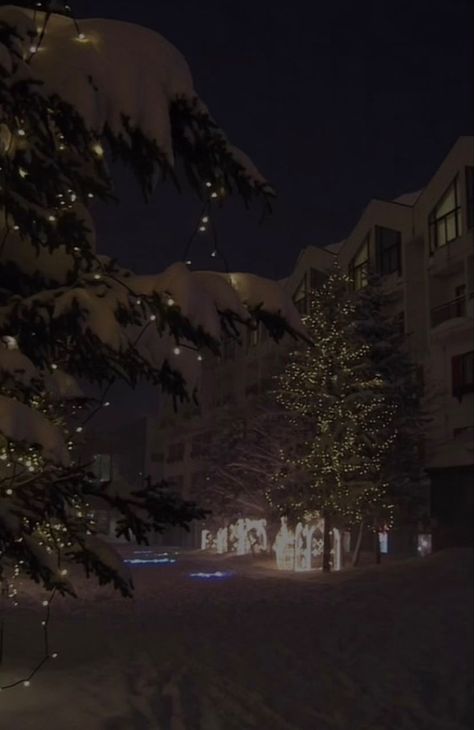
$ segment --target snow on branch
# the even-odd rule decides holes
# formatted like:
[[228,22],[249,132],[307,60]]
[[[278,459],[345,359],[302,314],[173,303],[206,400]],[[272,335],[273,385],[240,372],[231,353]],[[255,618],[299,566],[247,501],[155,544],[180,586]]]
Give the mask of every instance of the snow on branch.
[[[254,194],[272,195],[273,191],[251,161],[229,142],[196,93],[187,61],[174,46],[153,30],[125,22],[109,19],[80,19],[80,35],[71,17],[53,13],[48,16],[44,34],[38,34],[37,26],[46,20],[47,14],[12,5],[0,9],[0,20],[14,27],[22,40],[22,54],[29,64],[16,62],[23,77],[28,74],[44,83],[44,94],[58,96],[79,112],[89,129],[99,137],[106,135],[115,153],[128,160],[141,176],[145,192],[150,193],[158,172],[172,174],[176,156],[182,159],[189,181],[197,188],[202,188],[206,181],[221,185],[229,192],[234,185],[247,202]],[[0,60],[6,69],[9,65],[4,46],[0,45]],[[33,54],[30,50],[42,35],[42,41]],[[141,159],[138,164],[136,157],[138,152]]]
[[0,394],[0,432],[9,440],[19,443],[26,443],[32,446],[39,446],[43,453],[44,458],[63,466],[68,466],[70,462],[69,453],[61,432],[49,420],[36,410],[12,398]]

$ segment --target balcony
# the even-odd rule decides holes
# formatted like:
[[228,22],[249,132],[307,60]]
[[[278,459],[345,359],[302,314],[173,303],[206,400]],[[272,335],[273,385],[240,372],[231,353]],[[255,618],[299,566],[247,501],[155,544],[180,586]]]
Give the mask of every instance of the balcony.
[[457,318],[461,318],[466,316],[466,296],[462,296],[431,309],[431,326],[435,327],[447,321]]

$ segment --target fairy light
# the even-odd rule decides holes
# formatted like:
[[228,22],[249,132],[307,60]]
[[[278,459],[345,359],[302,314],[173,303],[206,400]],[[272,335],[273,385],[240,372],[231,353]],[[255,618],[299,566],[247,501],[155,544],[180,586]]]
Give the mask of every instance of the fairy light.
[[177,356],[181,354],[181,349],[179,347],[175,347],[173,350],[173,354]]

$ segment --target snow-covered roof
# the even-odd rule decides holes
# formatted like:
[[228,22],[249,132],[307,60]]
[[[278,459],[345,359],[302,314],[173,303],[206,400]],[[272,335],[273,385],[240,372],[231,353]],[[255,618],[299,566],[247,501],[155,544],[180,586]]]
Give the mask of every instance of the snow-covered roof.
[[392,201],[400,204],[410,206],[414,206],[422,192],[422,189],[417,191],[403,194],[394,199]]
[[332,253],[338,253],[344,244],[346,240],[342,240],[342,241],[325,246],[324,248]]

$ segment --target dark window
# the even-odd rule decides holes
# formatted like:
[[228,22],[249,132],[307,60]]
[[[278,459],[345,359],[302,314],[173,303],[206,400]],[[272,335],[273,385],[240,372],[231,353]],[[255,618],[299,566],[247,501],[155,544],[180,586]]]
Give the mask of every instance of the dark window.
[[196,458],[202,456],[206,451],[206,446],[208,445],[210,438],[210,434],[207,432],[202,432],[194,437],[192,442],[191,453],[191,458]]
[[307,275],[305,274],[293,297],[293,301],[298,312],[302,315],[308,314],[309,308],[308,296],[307,285]]
[[375,226],[375,231],[376,253],[377,259],[377,269],[380,274],[385,275],[396,273],[401,274],[401,233],[393,229],[379,226]]
[[259,344],[260,334],[260,329],[261,325],[259,323],[255,329],[249,329],[248,332],[248,337],[247,344],[248,342],[248,347],[254,347]]
[[405,333],[405,311],[401,311],[397,314],[396,319],[396,323],[399,334],[402,335]]
[[474,226],[474,167],[466,167],[466,210],[467,228],[469,229]]
[[184,457],[184,442],[179,442],[170,445],[168,452],[167,462],[170,463],[182,461]]
[[326,283],[328,279],[328,275],[325,273],[316,269],[312,268],[310,270],[310,290],[315,291],[319,289]]
[[102,483],[106,482],[110,482],[112,478],[112,459],[111,455],[107,454],[94,455],[93,466],[93,472],[95,476],[97,481]]
[[457,177],[448,188],[439,202],[429,216],[430,240],[430,249],[431,253],[438,248],[443,246],[461,236],[461,209],[459,204],[458,183]]
[[349,267],[351,277],[354,289],[357,291],[368,285],[369,263],[369,242],[370,234],[368,234],[358,251],[356,255],[352,260]]
[[452,394],[461,400],[463,395],[470,392],[474,392],[474,351],[469,352],[452,357]]

